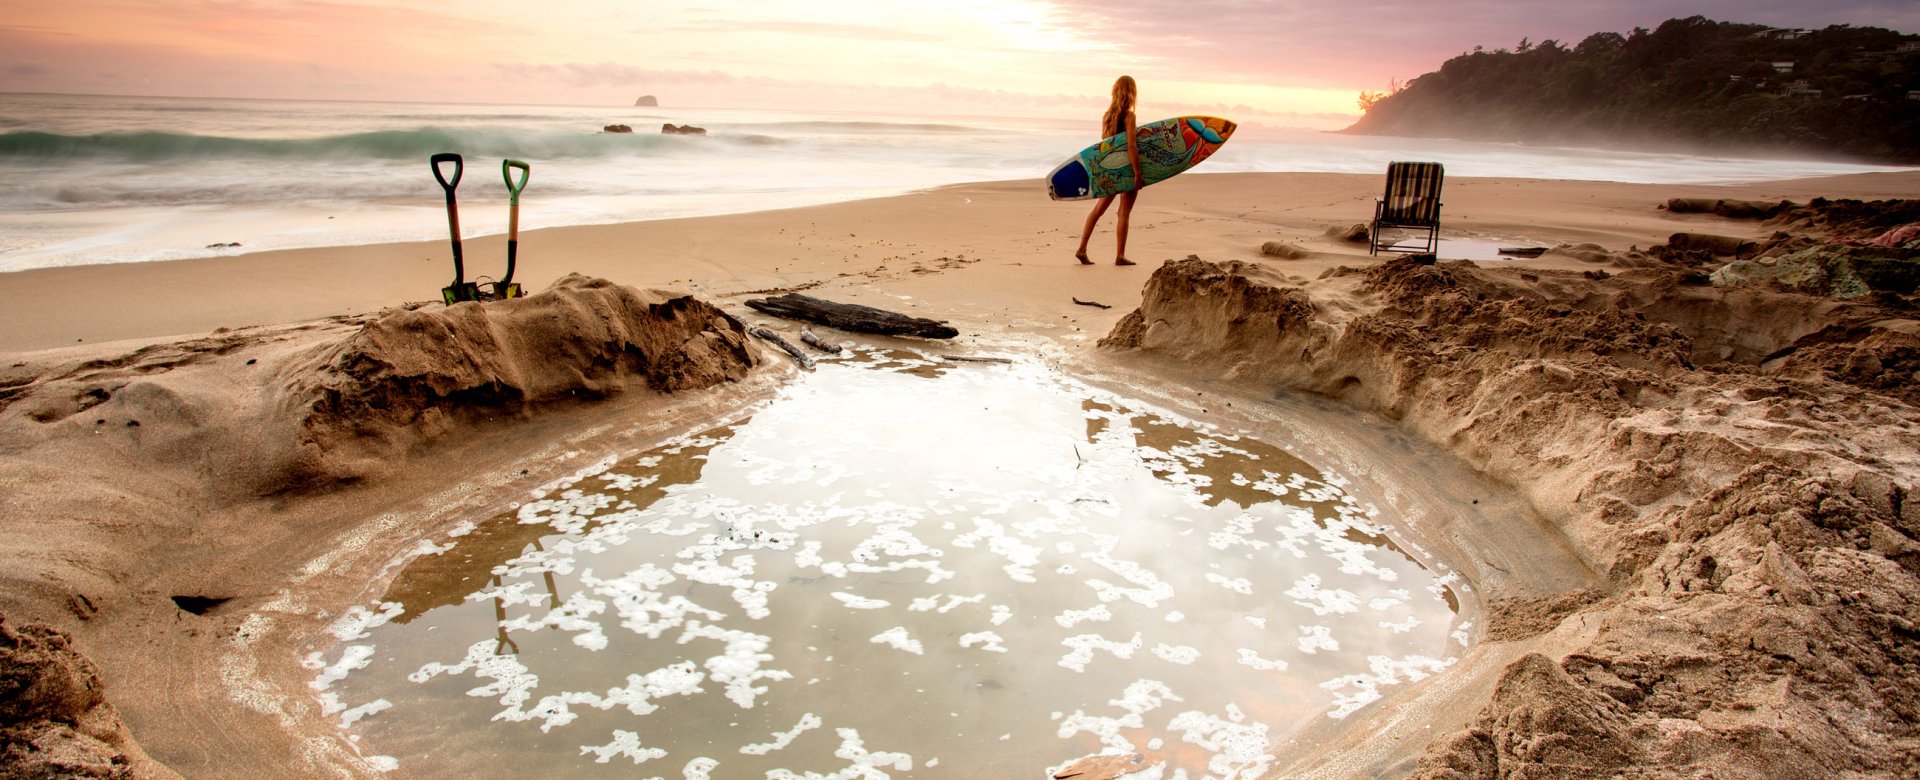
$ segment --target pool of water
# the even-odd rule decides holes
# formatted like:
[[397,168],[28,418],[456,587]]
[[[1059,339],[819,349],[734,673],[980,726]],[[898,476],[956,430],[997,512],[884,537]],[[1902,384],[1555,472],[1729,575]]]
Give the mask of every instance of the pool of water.
[[[1540,242],[1527,239],[1475,238],[1443,238],[1439,240],[1435,254],[1440,260],[1509,261],[1527,259],[1522,256],[1501,254],[1500,249],[1513,247],[1528,248],[1552,248]],[[1387,247],[1399,247],[1404,250],[1426,246],[1426,236],[1394,231],[1391,243],[1383,244],[1382,253],[1388,251]]]
[[325,711],[374,765],[430,777],[1021,777],[1102,750],[1144,753],[1147,777],[1226,776],[1269,766],[1271,745],[1318,719],[1347,717],[1391,688],[1445,670],[1469,640],[1458,578],[1390,531],[1393,520],[1345,493],[1343,480],[1274,447],[1087,386],[1037,365],[951,364],[904,352],[866,351],[824,364],[742,418],[573,474],[496,517],[475,518],[403,559],[386,593],[340,616],[305,661]]

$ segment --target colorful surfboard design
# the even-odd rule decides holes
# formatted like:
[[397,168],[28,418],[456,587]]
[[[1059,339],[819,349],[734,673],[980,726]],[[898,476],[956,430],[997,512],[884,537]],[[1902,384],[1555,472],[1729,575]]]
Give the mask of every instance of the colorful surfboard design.
[[1235,122],[1215,117],[1189,116],[1162,120],[1136,126],[1136,136],[1143,182],[1136,184],[1128,157],[1124,134],[1117,134],[1085,149],[1055,169],[1047,178],[1050,198],[1057,200],[1075,200],[1105,197],[1163,181],[1204,161],[1230,138],[1236,127]]

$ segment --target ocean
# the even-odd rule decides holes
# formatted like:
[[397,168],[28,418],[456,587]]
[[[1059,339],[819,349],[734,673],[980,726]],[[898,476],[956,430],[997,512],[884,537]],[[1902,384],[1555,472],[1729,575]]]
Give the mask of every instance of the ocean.
[[[1045,198],[1042,176],[1096,137],[1096,115],[1083,121],[732,109],[384,103],[22,94],[0,96],[0,273],[58,266],[171,260],[285,248],[427,240],[446,236],[444,197],[426,162],[434,152],[459,151],[468,161],[458,193],[464,237],[505,232],[507,194],[499,169],[501,158],[523,159],[533,166],[521,207],[521,229],[747,212],[899,194],[955,183],[1031,179],[1036,199]],[[1839,162],[1758,160],[1405,138],[1364,137],[1243,125],[1232,141],[1197,170],[1211,172],[1308,172],[1381,173],[1392,159],[1440,160],[1452,176],[1501,176],[1652,183],[1726,183],[1901,169]],[[663,123],[706,127],[706,136],[662,135]],[[630,124],[633,134],[601,133],[608,124]]]

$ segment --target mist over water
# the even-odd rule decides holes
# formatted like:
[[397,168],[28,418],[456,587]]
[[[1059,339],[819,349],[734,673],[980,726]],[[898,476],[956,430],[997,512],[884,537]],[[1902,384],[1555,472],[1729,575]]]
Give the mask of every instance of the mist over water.
[[[498,169],[501,157],[532,162],[532,179],[522,204],[523,229],[743,212],[882,196],[964,182],[1035,179],[1069,156],[1094,139],[1094,121],[761,111],[738,109],[462,105],[0,94],[0,223],[0,270],[186,258],[241,251],[443,238],[443,197],[425,164],[433,152],[460,151],[469,162],[459,192],[465,236],[504,232],[506,195]],[[1424,139],[1361,137],[1244,125],[1233,141],[1198,169],[1205,172],[1380,172],[1393,159],[1441,159],[1453,176],[1500,176],[1661,183],[1748,181],[1893,169],[1844,163],[1747,160]],[[663,123],[703,126],[707,136],[662,135]],[[630,124],[633,134],[602,134],[607,124]],[[240,249],[208,249],[207,244],[241,242]]]

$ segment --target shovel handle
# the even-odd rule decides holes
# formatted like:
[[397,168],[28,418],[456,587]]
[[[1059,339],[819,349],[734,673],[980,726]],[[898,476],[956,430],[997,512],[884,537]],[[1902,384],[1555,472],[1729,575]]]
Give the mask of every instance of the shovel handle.
[[[430,156],[430,162],[435,178],[446,193],[451,198],[463,175],[463,157],[457,153],[440,153]],[[442,173],[441,165],[450,161],[454,166],[453,173],[450,180]]]
[[[511,285],[517,257],[517,238],[519,218],[519,197],[530,179],[530,165],[523,161],[512,159],[504,159],[502,166],[503,177],[510,195],[510,213],[507,249],[507,265],[506,274],[497,286],[506,296],[513,293],[505,291],[517,289],[517,285]],[[515,168],[521,172],[520,181],[516,184],[513,174]]]
[[[526,186],[530,178],[530,165],[526,162],[514,159],[503,159],[502,171],[509,194],[511,203],[517,205],[519,196]],[[513,169],[518,169],[521,173],[520,181],[516,184],[513,175]]]
[[[455,277],[453,283],[448,289],[458,291],[464,283],[464,267],[455,192],[463,173],[463,157],[457,153],[439,153],[430,156],[430,166],[435,178],[444,190],[446,200],[452,252],[455,269]],[[450,161],[454,166],[451,181],[444,175],[441,166]],[[454,301],[450,297],[449,304]]]

